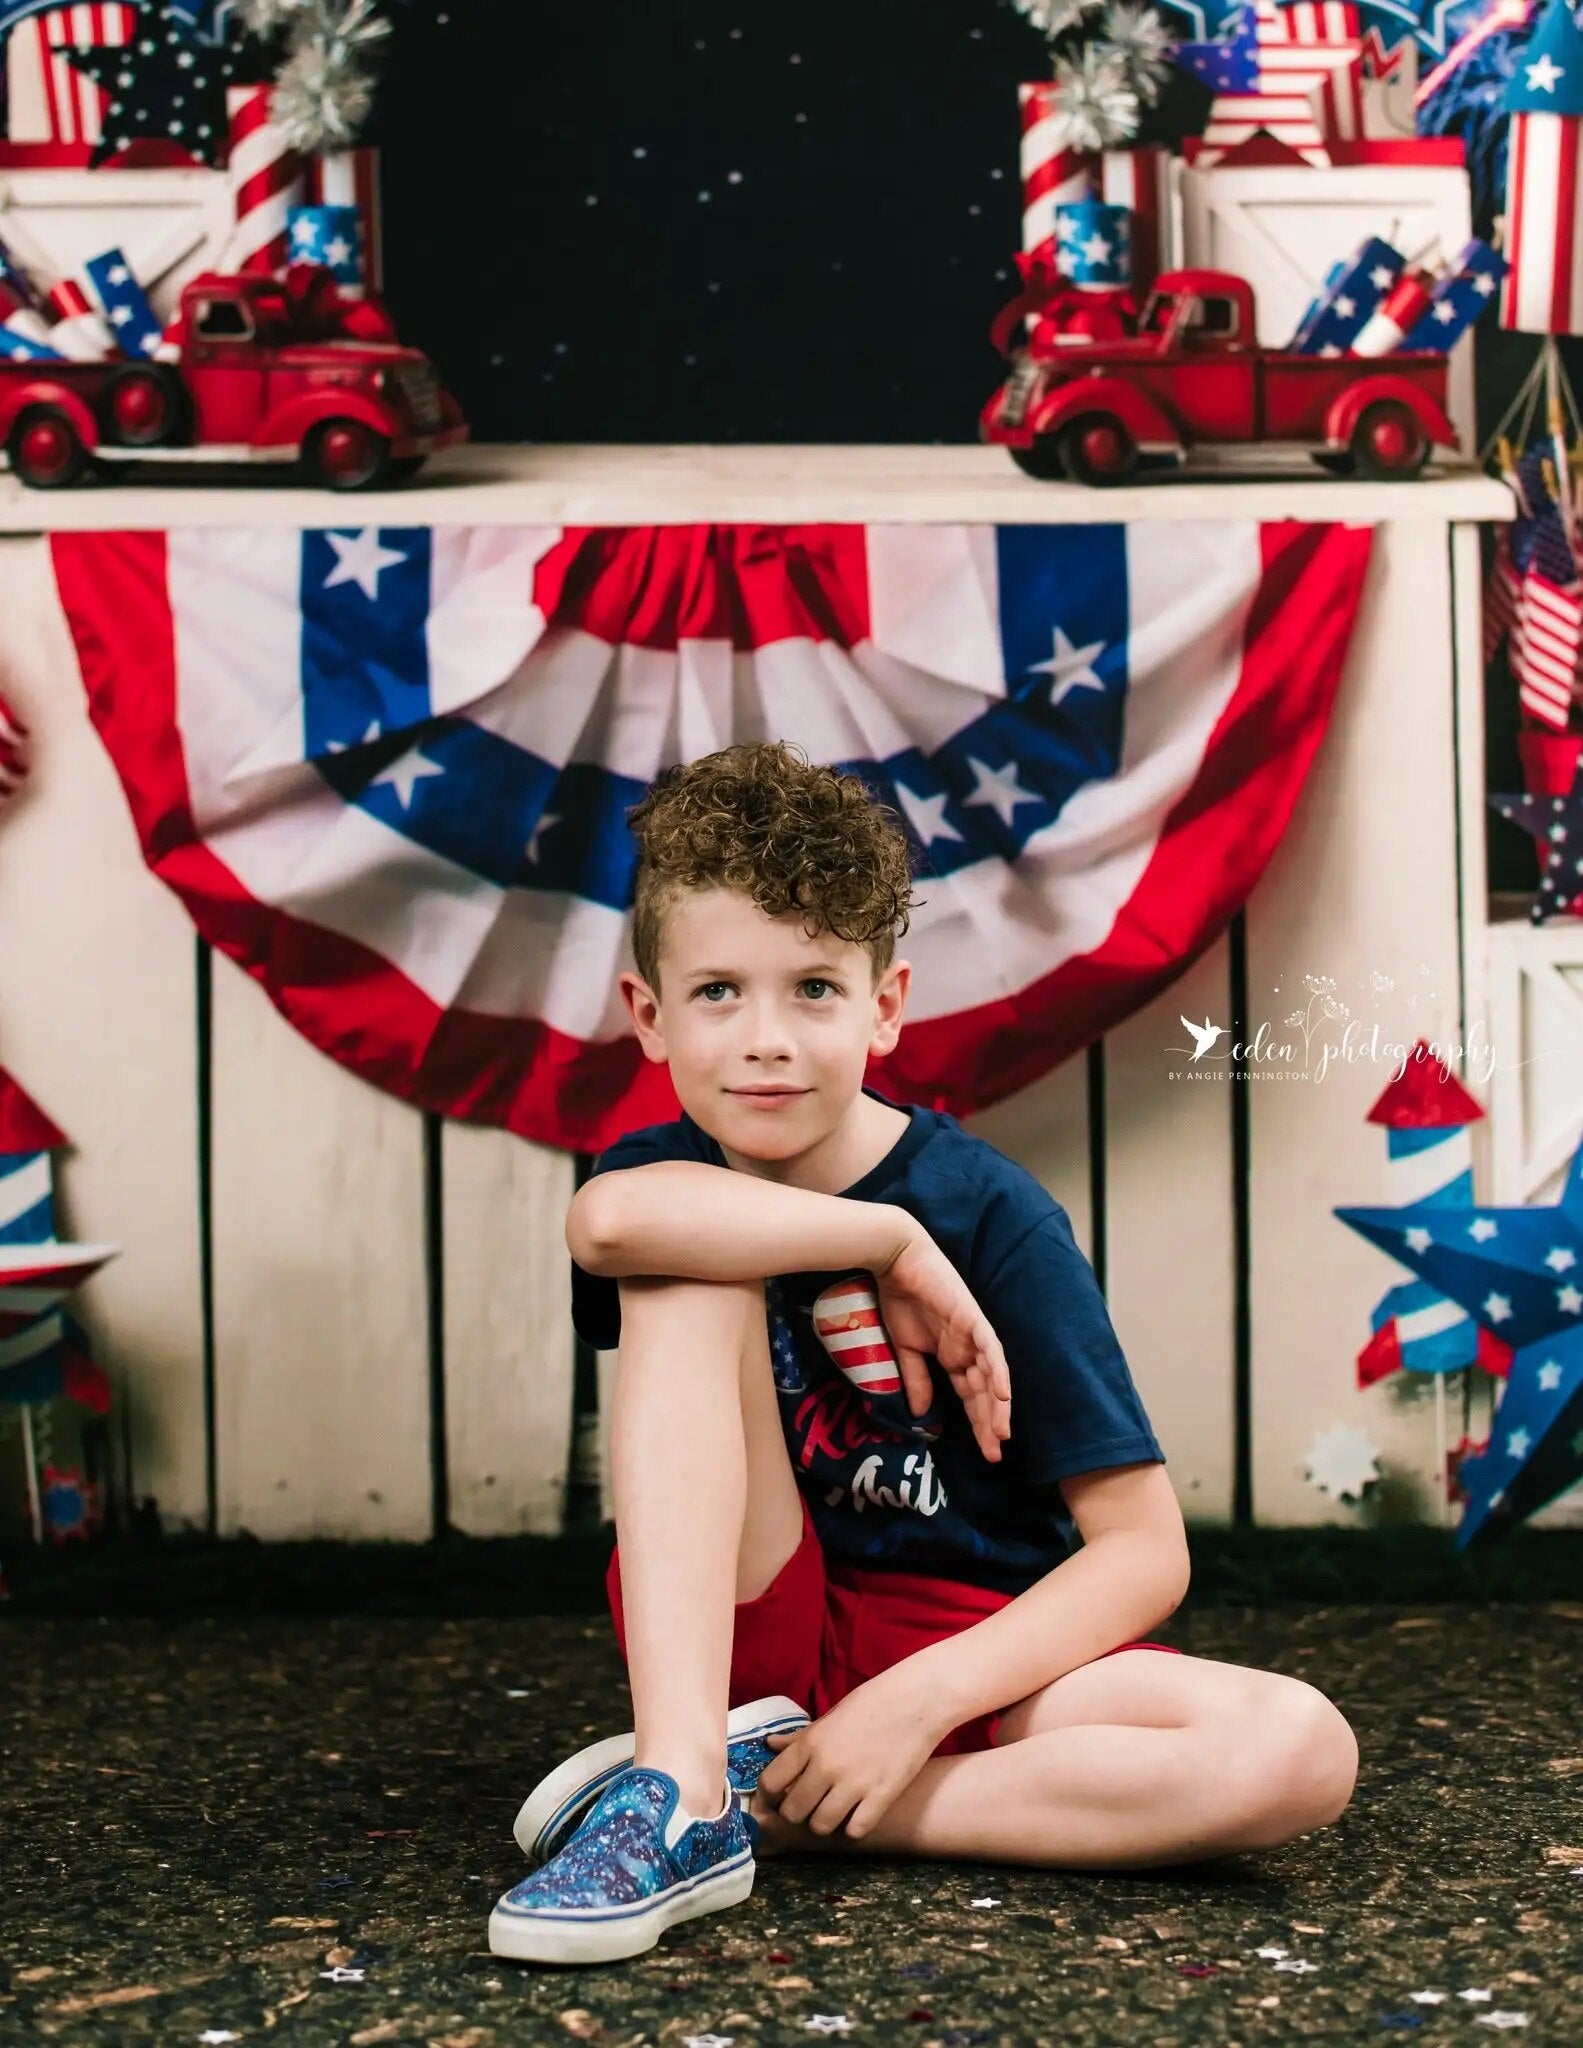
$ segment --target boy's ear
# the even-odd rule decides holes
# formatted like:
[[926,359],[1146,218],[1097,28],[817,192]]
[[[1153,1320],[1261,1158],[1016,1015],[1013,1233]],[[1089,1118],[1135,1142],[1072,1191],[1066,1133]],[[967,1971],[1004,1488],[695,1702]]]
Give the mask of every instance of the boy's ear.
[[631,1016],[645,1057],[654,1063],[666,1064],[668,1057],[665,1047],[658,1002],[646,981],[633,971],[623,971],[618,977],[618,986]]
[[874,993],[876,1017],[869,1050],[871,1056],[881,1056],[893,1050],[899,1038],[907,997],[910,990],[911,964],[904,960],[895,960]]

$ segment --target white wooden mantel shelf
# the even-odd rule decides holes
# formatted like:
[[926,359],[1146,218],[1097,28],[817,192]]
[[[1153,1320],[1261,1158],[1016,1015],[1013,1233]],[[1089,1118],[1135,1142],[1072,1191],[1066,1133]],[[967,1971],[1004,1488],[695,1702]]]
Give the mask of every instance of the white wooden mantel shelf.
[[1232,457],[1220,473],[1172,474],[1111,491],[1039,482],[1020,473],[1003,449],[973,445],[683,445],[483,444],[444,453],[411,486],[380,494],[338,494],[296,486],[285,472],[263,471],[254,479],[140,477],[121,484],[38,493],[0,475],[0,532],[168,528],[191,525],[315,527],[540,524],[605,525],[756,521],[896,522],[1010,524],[1245,519],[1478,522],[1510,519],[1514,503],[1507,488],[1474,468],[1437,470],[1411,483],[1382,484],[1324,477],[1302,459],[1278,473],[1250,474]]

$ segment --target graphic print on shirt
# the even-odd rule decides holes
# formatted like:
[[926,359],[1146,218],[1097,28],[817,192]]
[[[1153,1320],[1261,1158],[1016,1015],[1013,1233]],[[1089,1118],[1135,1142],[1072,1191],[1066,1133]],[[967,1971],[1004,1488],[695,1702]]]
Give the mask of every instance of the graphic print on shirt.
[[[774,1281],[766,1282],[771,1355],[793,1454],[800,1470],[823,1484],[823,1501],[828,1508],[847,1502],[855,1513],[881,1507],[933,1517],[947,1504],[929,1448],[942,1428],[931,1407],[921,1418],[911,1414],[896,1356],[880,1316],[872,1275],[861,1269],[827,1286],[810,1305],[789,1313],[784,1289]],[[797,1335],[802,1324],[835,1371],[810,1381],[802,1368],[804,1349]]]

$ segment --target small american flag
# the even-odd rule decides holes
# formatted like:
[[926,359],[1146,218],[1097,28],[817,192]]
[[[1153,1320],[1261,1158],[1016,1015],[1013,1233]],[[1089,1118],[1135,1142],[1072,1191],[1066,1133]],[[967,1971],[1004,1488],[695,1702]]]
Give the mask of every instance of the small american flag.
[[1522,708],[1545,727],[1562,732],[1567,728],[1583,644],[1583,587],[1559,507],[1551,500],[1536,514],[1531,555],[1524,575],[1512,625],[1511,659]]
[[1235,35],[1227,42],[1180,46],[1174,61],[1216,90],[1196,163],[1203,168],[1263,130],[1312,164],[1329,165],[1328,141],[1356,139],[1362,132],[1362,45],[1357,8],[1343,0],[1305,0],[1305,4],[1278,7],[1273,0],[1257,0],[1250,14],[1244,11]]
[[1512,558],[1508,536],[1504,527],[1497,532],[1493,563],[1484,593],[1483,616],[1483,658],[1486,664],[1491,661],[1509,632],[1515,618],[1521,586]]
[[0,696],[0,805],[19,789],[28,771],[26,745],[28,730],[3,696]]
[[14,143],[96,143],[101,139],[103,110],[111,95],[72,67],[65,52],[80,46],[121,46],[130,42],[137,23],[137,8],[120,0],[81,0],[81,4],[66,5],[38,12],[12,26],[5,44],[5,78],[8,101],[7,136]]

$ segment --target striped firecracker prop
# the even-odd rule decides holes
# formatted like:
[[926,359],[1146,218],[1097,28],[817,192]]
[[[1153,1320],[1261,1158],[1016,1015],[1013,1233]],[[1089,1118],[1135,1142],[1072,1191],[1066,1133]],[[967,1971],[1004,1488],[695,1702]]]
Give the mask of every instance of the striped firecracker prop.
[[1161,269],[1172,260],[1167,229],[1171,154],[1163,148],[1143,147],[1105,152],[1100,162],[1099,195],[1108,205],[1123,207],[1130,213],[1131,287],[1141,306]]
[[28,773],[27,743],[28,729],[6,699],[0,694],[0,806],[19,790]]
[[53,324],[48,329],[48,344],[58,354],[70,360],[94,362],[120,353],[110,330],[94,307],[82,285],[73,278],[62,278],[45,293],[46,312]]
[[1023,83],[1018,89],[1021,125],[1020,166],[1023,211],[1022,244],[1024,251],[1043,259],[1053,268],[1056,261],[1055,206],[1074,203],[1095,196],[1099,174],[1099,155],[1071,149],[1060,140],[1066,127],[1057,102],[1058,84],[1054,80]]
[[360,222],[363,283],[366,289],[377,294],[383,287],[382,234],[379,187],[379,151],[368,146],[315,157],[306,168],[306,205],[355,208]]
[[216,268],[233,273],[273,273],[289,263],[288,213],[291,207],[304,201],[307,169],[302,158],[289,148],[270,114],[271,84],[228,87],[228,165],[236,223]]
[[108,0],[108,4],[79,4],[55,7],[18,22],[9,32],[4,51],[7,114],[6,137],[11,143],[46,144],[96,143],[101,139],[103,112],[110,95],[70,64],[65,52],[73,47],[97,46],[120,47],[131,40],[138,10],[120,0]]
[[1566,0],[1553,0],[1519,61],[1503,102],[1510,118],[1505,216],[1508,271],[1500,303],[1499,324],[1511,329],[1542,334],[1583,334],[1583,35]]

